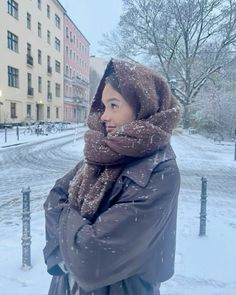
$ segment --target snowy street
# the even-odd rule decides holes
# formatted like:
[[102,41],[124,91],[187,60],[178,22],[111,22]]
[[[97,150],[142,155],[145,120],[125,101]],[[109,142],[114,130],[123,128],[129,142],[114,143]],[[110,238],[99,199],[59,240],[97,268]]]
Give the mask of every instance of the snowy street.
[[[172,139],[172,145],[177,157],[182,179],[179,201],[176,264],[176,272],[173,278],[167,282],[162,284],[161,295],[236,295],[236,162],[234,158],[234,142],[215,143],[199,135],[180,131],[175,134]],[[83,148],[83,129],[82,127],[75,142],[73,132],[71,132],[34,141],[28,139],[28,143],[12,147],[0,148],[0,228],[1,232],[0,249],[0,289],[2,295],[46,295],[50,281],[50,277],[46,272],[46,268],[43,261],[42,250],[44,246],[44,219],[42,206],[46,196],[56,179],[60,177],[81,159]],[[21,270],[21,189],[29,185],[31,189],[31,213],[32,257],[32,269],[25,272]],[[199,225],[201,176],[207,177],[208,183],[207,216],[206,237],[198,237]]]
[[[47,138],[44,137],[38,138],[39,141],[29,143],[0,150],[0,177],[1,181],[0,192],[0,221],[8,222],[15,217],[15,214],[20,214],[21,206],[21,189],[30,186],[32,193],[32,205],[41,207],[41,203],[42,197],[48,193],[48,189],[53,185],[56,179],[62,176],[77,163],[81,156],[75,153],[68,153],[63,151],[63,147],[70,143],[72,143],[74,138],[74,131],[65,133],[63,133],[53,137]],[[83,130],[78,135],[79,139],[83,137]],[[9,210],[6,212],[6,207]]]

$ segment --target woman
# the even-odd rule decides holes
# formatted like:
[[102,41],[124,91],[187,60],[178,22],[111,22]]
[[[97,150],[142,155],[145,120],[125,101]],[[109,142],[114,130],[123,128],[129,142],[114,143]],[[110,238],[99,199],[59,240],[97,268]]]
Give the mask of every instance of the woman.
[[56,182],[45,203],[47,245],[44,250],[44,254],[49,273],[53,275],[49,294],[137,295],[159,294],[159,284],[173,276],[174,267],[177,203],[180,179],[174,153],[169,144],[171,134],[179,119],[179,106],[163,78],[153,71],[143,66],[123,61],[111,60],[108,64],[92,104],[88,119],[88,130],[85,135],[84,161],[80,162],[73,170]]

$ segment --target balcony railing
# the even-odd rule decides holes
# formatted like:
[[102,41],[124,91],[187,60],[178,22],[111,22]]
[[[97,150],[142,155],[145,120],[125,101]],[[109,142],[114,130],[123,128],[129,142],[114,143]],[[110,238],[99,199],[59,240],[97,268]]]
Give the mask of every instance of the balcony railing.
[[73,76],[72,78],[72,82],[74,85],[78,85],[84,87],[82,88],[86,88],[88,86],[88,82],[80,77],[78,76]]
[[33,57],[31,55],[27,54],[26,56],[27,64],[33,66]]
[[50,92],[48,92],[47,96],[47,100],[50,101],[52,101],[52,93]]
[[48,74],[52,74],[52,67],[50,66],[47,67],[47,72]]
[[27,92],[28,96],[33,96],[34,94],[34,89],[32,87],[28,87],[28,91]]

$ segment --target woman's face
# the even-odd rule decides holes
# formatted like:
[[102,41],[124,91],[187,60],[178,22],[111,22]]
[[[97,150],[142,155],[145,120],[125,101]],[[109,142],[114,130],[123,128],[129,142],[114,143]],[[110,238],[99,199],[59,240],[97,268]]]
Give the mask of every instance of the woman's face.
[[136,115],[130,105],[129,105],[121,94],[115,90],[114,90],[110,84],[106,84],[103,91],[102,96],[102,104],[103,102],[105,108],[104,112],[101,117],[101,119],[105,124],[107,133],[111,132],[112,131],[117,127],[119,127],[127,123],[135,120],[136,116]]

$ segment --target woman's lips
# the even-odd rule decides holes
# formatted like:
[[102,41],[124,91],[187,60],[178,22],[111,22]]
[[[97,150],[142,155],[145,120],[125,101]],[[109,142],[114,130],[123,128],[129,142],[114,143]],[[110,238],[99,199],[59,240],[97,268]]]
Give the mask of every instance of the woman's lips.
[[115,128],[116,127],[110,126],[106,126],[106,131],[109,132],[113,131]]

